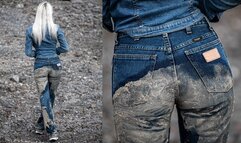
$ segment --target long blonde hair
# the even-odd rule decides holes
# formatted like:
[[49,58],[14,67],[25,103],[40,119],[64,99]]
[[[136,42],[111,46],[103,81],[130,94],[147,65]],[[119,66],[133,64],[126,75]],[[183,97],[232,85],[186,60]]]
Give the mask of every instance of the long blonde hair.
[[46,32],[50,32],[49,33],[52,37],[53,38],[57,39],[57,26],[53,21],[53,9],[50,3],[49,3],[45,1],[45,2],[40,3],[37,9],[34,25],[33,23],[33,35],[35,42],[39,44],[39,46],[44,38],[45,38]]

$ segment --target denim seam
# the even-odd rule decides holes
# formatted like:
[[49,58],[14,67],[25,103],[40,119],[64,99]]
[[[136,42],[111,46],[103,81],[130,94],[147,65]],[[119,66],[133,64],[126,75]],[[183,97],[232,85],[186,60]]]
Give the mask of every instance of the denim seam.
[[[157,26],[147,27],[144,26],[140,28],[140,27],[124,31],[125,33],[129,33],[132,37],[143,37],[153,35],[159,35],[165,32],[164,29],[170,29],[170,28],[173,30],[168,31],[168,33],[173,32],[178,30],[183,29],[184,26],[181,28],[175,28],[176,26],[185,25],[188,26],[186,25],[187,21],[189,24],[191,20],[192,22],[193,23],[199,21],[202,19],[203,19],[203,15],[199,15],[201,14],[197,10],[195,11],[194,11],[188,16],[180,20],[175,21],[175,23],[171,23],[171,22]],[[153,34],[151,33],[159,30],[164,30],[159,33],[160,34]],[[150,32],[150,34],[147,34],[147,32]],[[143,36],[144,35],[146,36]]]
[[140,54],[114,54],[113,57],[114,61],[116,58],[117,60],[120,59],[120,60],[123,59],[130,59],[145,60],[155,60],[157,56],[156,54],[154,55]]
[[[193,39],[189,39],[191,40],[187,40],[186,42],[181,43],[173,48],[175,52],[175,50],[178,50],[182,48],[190,45],[194,43],[195,43],[197,42],[193,42]],[[207,32],[209,33],[206,33],[200,36],[200,38],[201,36],[203,40],[212,36],[216,36],[212,34],[214,33],[210,32]]]
[[204,25],[207,25],[207,22],[205,21],[198,21],[198,22],[190,26],[192,27],[196,27]]
[[[164,45],[168,48],[168,53],[170,53],[173,63],[173,67],[174,77],[176,81],[178,81],[177,72],[175,58],[174,53],[174,49],[173,51],[172,47],[168,33],[164,33],[166,34],[163,34]],[[179,91],[179,86],[178,88],[178,93]]]
[[159,26],[153,27],[145,27],[144,25],[143,29],[139,29],[138,31],[138,29],[134,31],[137,31],[137,33],[140,32],[144,32],[154,30],[159,30],[165,28],[166,29],[167,28],[171,28],[180,24],[184,22],[186,22],[192,19],[192,15],[194,15],[194,17],[198,14],[191,13],[191,15],[187,17],[186,18],[176,22],[176,23],[171,24],[169,23],[164,24]]
[[196,53],[204,50],[217,45],[221,43],[220,42],[219,39],[217,39],[213,41],[198,47],[194,48],[184,51],[186,55],[195,54]]
[[144,25],[143,24],[143,23],[140,17],[139,13],[139,9],[136,3],[137,0],[133,0],[132,3],[133,1],[133,6],[135,10],[134,13],[134,17],[137,21],[137,22],[139,25],[140,26]]
[[192,66],[193,67],[200,78],[207,91],[210,93],[224,93],[230,91],[230,90],[233,86],[233,84],[227,89],[224,91],[220,91],[213,88],[210,89],[207,85],[205,81],[204,82],[203,74],[202,76],[200,70],[197,69],[200,68],[198,64],[195,64],[195,66],[192,60],[191,60],[189,56],[187,56],[188,59]]
[[[206,25],[207,25],[207,22],[205,18],[203,18],[203,20],[198,21],[192,25],[190,25],[192,29],[193,28],[201,26]],[[117,35],[117,39],[125,37],[129,37],[131,35],[128,35],[128,32],[119,32]],[[139,37],[137,36],[134,37],[140,38],[144,38],[157,36],[163,34],[164,32],[163,33],[155,35],[152,35],[140,36]],[[172,31],[173,32],[184,29],[184,28],[180,29],[179,29]],[[171,33],[171,32],[167,32],[170,33]],[[133,38],[132,36],[131,38]]]
[[155,68],[157,61],[157,54],[155,54],[155,58],[153,59],[154,61],[154,63],[151,71],[154,71],[155,69]]
[[168,51],[168,49],[167,48],[162,46],[163,47],[157,46],[152,45],[154,46],[140,46],[132,45],[134,46],[127,44],[122,44],[117,46],[116,45],[115,49],[122,49],[137,50],[146,50],[150,51],[154,50],[155,52],[155,50],[162,51]]

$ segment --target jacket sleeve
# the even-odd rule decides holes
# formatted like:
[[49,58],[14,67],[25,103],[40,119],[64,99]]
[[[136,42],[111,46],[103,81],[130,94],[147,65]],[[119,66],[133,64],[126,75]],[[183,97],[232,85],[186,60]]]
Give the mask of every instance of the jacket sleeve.
[[59,56],[61,53],[65,53],[69,51],[69,47],[66,39],[64,33],[60,27],[59,27],[57,31],[57,38],[60,45],[57,49],[56,47],[56,52]]
[[198,6],[200,9],[206,16],[211,22],[218,22],[223,12],[227,10],[235,7],[239,5],[240,3],[241,5],[241,0],[198,0],[199,3]]
[[33,40],[30,32],[28,28],[26,31],[25,49],[25,52],[26,56],[31,57],[36,57],[36,52],[37,51],[33,50]]
[[113,24],[111,19],[110,8],[110,0],[102,0],[102,24],[103,28],[104,28],[110,32],[113,32],[114,30],[113,28]]

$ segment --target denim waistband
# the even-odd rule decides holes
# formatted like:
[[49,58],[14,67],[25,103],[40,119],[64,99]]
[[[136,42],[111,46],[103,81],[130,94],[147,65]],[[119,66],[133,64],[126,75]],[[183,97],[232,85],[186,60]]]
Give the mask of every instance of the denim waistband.
[[51,57],[49,58],[36,58],[35,61],[42,62],[47,62],[50,61],[48,62],[54,61],[52,62],[57,61],[61,60],[60,59],[59,57]]
[[190,15],[181,19],[179,19],[169,22],[156,26],[145,27],[145,26],[134,28],[129,29],[117,32],[119,33],[120,32],[125,33],[134,38],[143,37],[147,37],[161,35],[164,33],[168,33],[177,31],[189,26],[190,26],[199,21],[203,19],[204,17],[204,15],[198,11],[196,10]]
[[51,58],[36,58],[34,64],[34,69],[37,69],[45,66],[49,66],[54,67],[58,64],[60,64],[60,58],[58,57],[55,57]]
[[200,18],[200,20],[193,23],[191,24],[193,25],[187,25],[179,29],[174,30],[170,31],[163,32],[158,34],[152,35],[146,35],[137,37],[133,37],[127,33],[125,32],[118,32],[117,34],[117,38],[120,37],[128,35],[129,36],[135,39],[147,37],[159,36],[165,34],[167,34],[175,32],[182,30],[187,30],[187,32],[192,29],[189,28],[194,27],[197,25],[204,24],[210,25],[209,24],[206,18],[204,17],[203,16],[201,20]]

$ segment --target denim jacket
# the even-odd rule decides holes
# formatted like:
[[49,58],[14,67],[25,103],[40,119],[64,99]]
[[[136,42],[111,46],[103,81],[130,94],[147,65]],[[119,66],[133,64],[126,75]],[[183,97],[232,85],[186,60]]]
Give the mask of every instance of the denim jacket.
[[[52,65],[56,66],[58,64],[59,66],[60,61],[58,57],[61,53],[65,53],[69,51],[68,43],[67,42],[65,38],[64,33],[58,25],[57,35],[57,39],[52,39],[49,33],[46,33],[45,37],[42,41],[40,45],[36,43],[33,37],[32,30],[32,26],[30,26],[26,31],[26,37],[25,50],[25,54],[30,57],[34,57],[35,58],[35,62],[34,69],[39,68],[45,66],[52,66]],[[58,41],[60,46],[58,48],[57,45]]]
[[240,4],[241,4],[241,0],[197,0],[198,2],[198,6],[201,10],[211,22],[218,22],[222,13],[227,10],[237,6]]
[[[57,35],[57,39],[55,39],[51,38],[50,34],[48,32],[40,45],[35,42],[32,33],[32,26],[30,26],[26,31],[26,37],[25,50],[25,54],[30,57],[39,58],[52,58],[56,57],[62,53],[68,52],[69,50],[69,48],[66,40],[64,34],[64,32],[58,26]],[[57,44],[58,41],[60,45],[60,47],[56,48]],[[33,48],[34,46],[34,50]]]
[[112,32],[122,32],[127,34],[133,37],[141,37],[158,35],[165,32],[165,33],[175,31],[191,25],[196,22],[202,19],[205,15],[211,22],[215,22],[219,20],[221,14],[226,10],[236,6],[241,3],[241,0],[178,0],[117,0],[103,0],[103,10],[102,15],[103,27],[108,30]]

